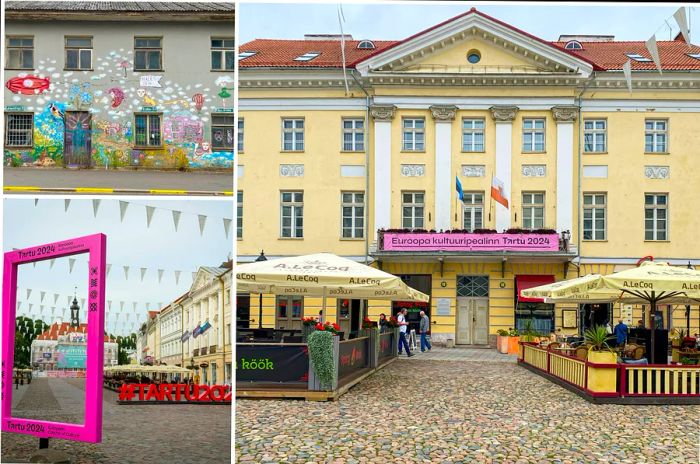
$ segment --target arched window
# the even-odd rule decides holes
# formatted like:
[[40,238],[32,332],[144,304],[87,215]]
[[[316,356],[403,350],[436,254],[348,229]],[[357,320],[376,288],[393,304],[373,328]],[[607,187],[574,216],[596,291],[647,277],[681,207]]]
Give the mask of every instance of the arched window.
[[583,48],[582,44],[579,42],[575,40],[571,40],[565,44],[565,49],[572,50],[582,50]]
[[361,40],[357,47],[359,49],[375,49],[375,46],[373,42],[369,40]]

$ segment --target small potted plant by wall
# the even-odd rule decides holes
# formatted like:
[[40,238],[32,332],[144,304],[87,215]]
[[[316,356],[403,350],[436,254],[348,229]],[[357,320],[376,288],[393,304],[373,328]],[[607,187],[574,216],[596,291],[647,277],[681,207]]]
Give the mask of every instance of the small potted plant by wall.
[[508,347],[509,331],[504,329],[499,329],[497,332],[497,349],[499,353],[506,354],[508,353]]
[[588,360],[592,362],[606,364],[617,364],[617,356],[607,343],[615,337],[609,334],[603,325],[599,325],[585,331],[584,335],[585,341],[589,349],[588,356]]
[[318,323],[318,319],[314,317],[306,317],[302,319],[302,339],[304,343],[306,343],[310,334],[315,330]]
[[507,354],[519,354],[519,348],[520,334],[518,330],[512,328],[509,330],[508,345],[508,349]]
[[530,342],[539,343],[542,337],[540,336],[539,332],[536,331],[534,327],[534,322],[531,318],[525,321],[525,326],[520,336],[520,340],[524,342]]

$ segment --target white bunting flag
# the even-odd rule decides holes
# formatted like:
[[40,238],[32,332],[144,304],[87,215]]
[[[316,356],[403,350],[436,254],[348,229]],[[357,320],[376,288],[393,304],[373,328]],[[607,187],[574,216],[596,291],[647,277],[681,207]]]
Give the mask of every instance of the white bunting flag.
[[31,294],[32,290],[33,289],[27,289],[26,292],[26,296],[27,294],[26,299],[28,300]]
[[96,217],[101,201],[100,199],[93,199],[92,201],[93,207],[94,217]]
[[70,205],[71,201],[70,199],[64,199],[64,212],[68,212],[67,211]]
[[40,314],[43,314],[44,305],[40,305]]
[[180,278],[181,271],[177,270],[174,271],[175,276],[176,286],[179,282],[179,278]]
[[136,312],[137,306],[137,302],[132,302],[133,311]]
[[124,305],[125,303],[124,301],[120,301],[120,306],[119,311],[122,312],[123,312]]
[[158,281],[160,285],[162,278],[164,271],[165,270],[159,269],[158,270]]
[[111,300],[107,300],[108,306],[108,310],[111,310],[112,301]]
[[54,297],[54,304],[56,304],[59,297],[59,294],[56,294],[55,292]]
[[122,222],[129,204],[128,202],[119,200],[120,216],[120,222]]
[[631,65],[631,61],[632,60],[628,59],[622,68],[629,92],[630,93],[632,93],[632,86]]
[[662,73],[661,63],[658,48],[656,39],[653,34],[645,43],[646,47],[650,54],[656,66],[659,73]]
[[689,34],[688,24],[686,14],[685,7],[680,7],[674,14],[673,16],[677,23],[680,29],[681,34],[682,34],[685,41],[690,47],[691,44]]
[[198,217],[200,231],[200,235],[203,235],[203,231],[206,223],[207,217],[207,216],[199,214]]
[[43,302],[45,295],[46,292],[44,291],[40,291],[40,302]]
[[49,261],[50,269],[52,269],[55,263],[55,259],[52,259]]
[[181,213],[182,212],[173,210],[172,213],[175,230],[177,233],[180,217]]
[[75,258],[69,258],[69,273],[72,273],[76,260]]
[[155,207],[150,206],[146,206],[146,210],[147,228],[151,227],[150,226],[150,225],[155,209]]
[[129,266],[125,266],[127,265],[123,266],[125,277],[126,280],[128,280],[128,276]]
[[34,304],[30,303],[28,304],[29,308],[29,312],[31,313],[33,305]]
[[147,268],[140,268],[141,283],[143,281]]
[[16,308],[17,312],[19,312],[22,302],[17,302],[17,306]]
[[79,307],[84,308],[85,306],[85,298],[81,298],[81,306]]
[[228,239],[230,231],[230,229],[232,221],[231,219],[223,218],[223,222],[225,233],[226,238]]
[[111,264],[107,264],[106,267],[106,276],[109,277],[109,274],[112,266]]
[[34,201],[34,206],[36,207],[38,203],[39,199],[37,198],[35,198]]
[[73,297],[69,296],[67,298],[67,304],[70,305],[71,305],[71,302],[72,298]]

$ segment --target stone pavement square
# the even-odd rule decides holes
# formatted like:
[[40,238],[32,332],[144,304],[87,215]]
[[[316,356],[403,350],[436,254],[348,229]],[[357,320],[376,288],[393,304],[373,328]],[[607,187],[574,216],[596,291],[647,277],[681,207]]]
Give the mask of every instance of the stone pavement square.
[[[361,382],[336,402],[309,402],[294,400],[238,400],[236,404],[235,462],[276,463],[459,463],[632,463],[683,463],[698,462],[700,406],[651,406],[595,405],[517,365],[510,356],[497,354],[494,350],[452,349],[433,349],[432,353],[397,360]],[[503,359],[508,362],[495,362],[488,358]]]

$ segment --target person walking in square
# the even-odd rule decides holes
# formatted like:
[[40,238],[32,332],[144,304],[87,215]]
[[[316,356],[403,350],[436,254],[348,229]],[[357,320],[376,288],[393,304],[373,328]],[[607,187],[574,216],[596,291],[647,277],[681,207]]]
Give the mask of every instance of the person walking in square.
[[424,311],[420,311],[420,318],[421,316],[419,331],[420,329],[420,340],[421,352],[425,352],[426,347],[429,352],[431,349],[431,345],[427,338],[428,333],[430,329],[430,322],[429,318]]
[[617,346],[623,346],[626,344],[628,336],[628,326],[624,322],[621,317],[618,324],[614,329],[614,333],[616,340]]
[[413,356],[410,352],[409,346],[406,337],[408,327],[408,323],[406,320],[407,309],[403,308],[397,315],[397,319],[399,326],[399,337],[398,354],[401,355],[402,353],[402,345],[405,349],[408,357]]

